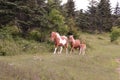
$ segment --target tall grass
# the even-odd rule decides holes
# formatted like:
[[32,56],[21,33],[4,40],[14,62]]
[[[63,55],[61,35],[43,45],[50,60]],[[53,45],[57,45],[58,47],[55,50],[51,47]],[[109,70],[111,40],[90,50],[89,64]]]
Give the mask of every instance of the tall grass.
[[37,73],[29,70],[15,67],[13,64],[9,64],[5,62],[1,61],[3,62],[0,61],[0,71],[1,69],[0,74],[0,79],[3,80],[40,80],[40,78]]
[[[64,54],[58,55],[59,54],[53,55],[52,54],[50,51],[51,50],[53,51],[54,44],[53,44],[49,41],[42,43],[39,42],[34,40],[26,39],[20,37],[19,33],[17,34],[14,33],[20,32],[14,29],[10,30],[8,26],[7,28],[1,29],[2,32],[0,32],[0,55],[15,55],[13,56],[0,56],[0,79],[3,80],[50,80],[118,80],[119,76],[116,70],[116,69],[118,66],[118,65],[115,61],[116,58],[119,58],[120,54],[119,55],[120,50],[120,46],[118,43],[117,45],[113,43],[110,42],[110,38],[108,33],[102,34],[93,34],[81,33],[80,36],[81,39],[85,40],[85,41],[87,45],[87,50],[85,55],[78,55],[76,51],[75,53],[66,55],[64,50],[63,53]],[[118,41],[119,42],[120,42],[119,38]]]
[[[3,72],[0,72],[3,75],[0,75],[0,79],[5,80],[7,79],[12,80],[24,80],[22,79],[31,80],[119,80],[118,77],[119,79],[118,71],[117,73],[116,68],[118,68],[118,64],[115,61],[116,58],[119,58],[120,54],[119,55],[120,49],[120,45],[117,45],[110,42],[109,34],[105,34],[95,35],[97,34],[92,35],[84,33],[80,35],[81,38],[86,40],[88,47],[87,45],[87,50],[86,55],[79,55],[75,53],[76,54],[70,54],[66,55],[63,50],[63,54],[59,55],[52,55],[51,51],[50,53],[49,51],[50,45],[48,45],[45,43],[42,44],[38,42],[31,41],[27,41],[23,39],[15,41],[18,45],[19,42],[19,46],[24,47],[24,46],[28,47],[27,51],[22,51],[26,54],[11,56],[0,56],[0,70]],[[35,55],[31,54],[32,55],[27,55],[27,54],[29,51],[30,50],[32,51],[29,53],[34,53],[35,50],[36,54]],[[37,46],[37,49],[31,48],[31,46]],[[45,54],[46,55],[41,55],[41,54]]]

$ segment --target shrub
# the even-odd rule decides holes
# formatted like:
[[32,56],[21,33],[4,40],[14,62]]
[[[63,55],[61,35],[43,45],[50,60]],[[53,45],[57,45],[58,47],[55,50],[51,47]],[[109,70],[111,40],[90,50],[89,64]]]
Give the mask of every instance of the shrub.
[[116,27],[113,27],[112,30],[111,35],[110,33],[111,42],[115,41],[119,38],[120,34],[120,28]]
[[69,28],[68,36],[69,35],[74,35],[74,38],[79,38],[79,34],[80,30],[79,32],[78,29],[73,18],[69,18],[67,22],[69,22],[67,24]]
[[7,26],[0,28],[0,56],[9,56],[22,54],[26,53],[24,54],[34,54],[38,53],[43,54],[49,52],[49,50],[54,49],[51,47],[55,47],[51,44],[53,43],[46,43],[47,41],[46,39],[46,42],[42,43],[38,42],[42,39],[44,38],[42,37],[48,38],[49,34],[48,36],[48,32],[44,32],[43,30],[42,34],[39,30],[40,29],[35,29],[29,32],[29,33],[24,39],[22,36],[20,32],[16,26]]
[[38,30],[34,30],[29,33],[29,38],[33,40],[33,39],[37,41],[41,40],[40,39],[40,35],[41,35],[39,31]]
[[68,29],[69,30],[67,25],[63,25],[63,26],[59,28],[58,33],[59,31],[61,35],[64,35],[68,33]]

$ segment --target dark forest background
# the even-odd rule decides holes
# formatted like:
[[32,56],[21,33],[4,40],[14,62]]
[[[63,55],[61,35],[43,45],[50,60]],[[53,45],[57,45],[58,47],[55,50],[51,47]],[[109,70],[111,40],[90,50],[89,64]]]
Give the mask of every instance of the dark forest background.
[[18,35],[18,34],[25,38],[29,37],[29,35],[36,35],[33,38],[41,42],[43,42],[47,40],[49,36],[51,31],[56,31],[60,33],[61,34],[69,35],[71,34],[75,35],[76,38],[79,32],[82,32],[97,33],[110,32],[113,26],[114,27],[120,27],[120,7],[119,2],[117,2],[115,8],[111,7],[110,1],[108,0],[102,0],[98,1],[94,0],[90,0],[89,5],[87,10],[82,10],[84,9],[78,10],[75,9],[75,4],[73,0],[68,0],[66,4],[61,5],[61,0],[19,0],[0,0],[0,29],[2,29],[8,26],[12,26],[16,27],[19,31],[19,33],[15,33],[12,35]]

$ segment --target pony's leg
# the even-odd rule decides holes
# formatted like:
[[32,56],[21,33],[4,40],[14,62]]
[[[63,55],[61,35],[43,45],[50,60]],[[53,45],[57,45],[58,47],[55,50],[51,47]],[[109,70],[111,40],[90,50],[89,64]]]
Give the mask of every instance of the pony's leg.
[[68,54],[68,44],[66,44],[65,47],[66,50],[66,54]]
[[68,48],[66,48],[66,54],[68,54]]
[[54,54],[56,54],[57,48],[58,47],[55,47],[53,55]]
[[72,46],[70,53],[70,55],[73,51],[73,48]]
[[82,49],[80,47],[79,52],[79,56],[82,52]]
[[83,55],[85,55],[85,50],[83,50]]
[[60,55],[63,49],[62,45],[60,48],[60,53],[59,51]]
[[86,44],[83,49],[83,55],[85,55],[86,48]]
[[85,49],[83,49],[83,55],[85,55]]

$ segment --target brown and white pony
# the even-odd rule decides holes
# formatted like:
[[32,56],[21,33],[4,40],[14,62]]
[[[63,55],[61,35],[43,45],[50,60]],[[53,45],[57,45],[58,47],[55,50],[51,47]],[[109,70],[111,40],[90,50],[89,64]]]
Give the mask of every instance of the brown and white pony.
[[72,53],[74,49],[77,49],[78,47],[79,51],[79,56],[82,52],[84,56],[85,53],[86,45],[86,44],[80,42],[80,40],[78,39],[75,40],[73,36],[74,35],[70,35],[69,37],[69,41],[71,46],[71,50],[70,53]]
[[56,32],[52,32],[51,35],[51,40],[54,41],[55,46],[54,53],[52,54],[56,54],[58,48],[60,45],[60,49],[59,53],[61,54],[61,53],[63,49],[64,46],[66,49],[66,54],[69,52],[67,51],[68,45],[68,38],[65,36],[60,36],[60,34]]

